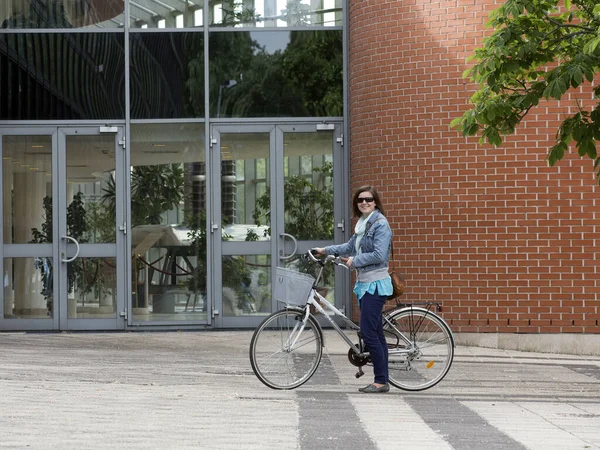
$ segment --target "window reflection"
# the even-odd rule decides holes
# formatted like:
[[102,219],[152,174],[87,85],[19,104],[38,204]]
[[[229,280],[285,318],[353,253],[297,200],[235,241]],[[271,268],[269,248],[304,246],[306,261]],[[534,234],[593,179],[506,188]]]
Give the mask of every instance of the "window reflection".
[[333,203],[334,199],[333,186],[333,132],[321,132],[316,133],[284,132],[284,177],[285,230],[300,240],[326,240],[333,239],[334,229]]
[[271,311],[271,268],[269,255],[230,255],[222,257],[223,285],[222,295],[223,307],[223,315],[226,317],[248,315],[268,315]]
[[223,0],[213,3],[210,12],[210,26],[237,27],[288,27],[311,26],[342,26],[342,0],[251,0],[242,2],[237,0]]
[[3,308],[4,318],[11,319],[51,318],[53,314],[53,262],[51,257],[37,257],[33,258],[24,257],[20,258],[4,258],[4,290],[3,294],[4,302]]
[[117,269],[116,258],[79,258],[68,264],[67,277],[69,294],[67,300],[68,315],[69,319],[80,318],[111,318],[116,316],[116,273]]
[[221,207],[224,230],[222,237],[223,241],[253,241],[266,240],[270,238],[270,201],[268,192],[269,180],[268,176],[269,170],[270,133],[221,133]]
[[204,50],[202,33],[198,32],[189,33],[134,33],[130,34],[131,57],[131,118],[163,118],[204,117]]
[[65,153],[67,181],[66,185],[67,201],[67,233],[82,243],[116,243],[116,187],[114,175],[115,161],[115,140],[114,135],[105,134],[92,136],[80,135],[66,135],[66,149]]
[[199,27],[203,26],[203,0],[197,0],[193,1],[187,0],[171,0],[149,1],[140,0],[130,2],[130,28],[184,28]]
[[343,71],[342,30],[316,31],[263,31],[224,33],[214,32],[210,34],[209,57],[210,83],[210,114],[217,117],[307,117],[343,116]]
[[49,243],[53,241],[52,213],[53,209],[52,198],[52,137],[47,135],[11,136],[4,135],[2,139],[2,158],[3,168],[4,244]]
[[31,28],[67,28],[96,27],[105,28],[124,27],[124,0],[5,0],[0,3],[0,28],[14,28],[18,29]]
[[0,34],[0,72],[4,77],[0,85],[0,120],[123,119],[124,115],[124,35],[120,33],[50,33],[46,34]]

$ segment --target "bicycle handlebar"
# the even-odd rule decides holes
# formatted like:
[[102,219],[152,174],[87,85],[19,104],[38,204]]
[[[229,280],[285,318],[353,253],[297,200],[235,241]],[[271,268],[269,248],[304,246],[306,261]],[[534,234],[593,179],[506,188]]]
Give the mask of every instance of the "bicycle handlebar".
[[340,266],[350,271],[350,268],[345,265],[340,259],[339,255],[335,254],[336,255],[328,255],[322,259],[317,258],[314,253],[313,254],[314,249],[310,249],[307,253],[308,258],[313,261],[323,266],[327,263],[331,262],[336,265]]

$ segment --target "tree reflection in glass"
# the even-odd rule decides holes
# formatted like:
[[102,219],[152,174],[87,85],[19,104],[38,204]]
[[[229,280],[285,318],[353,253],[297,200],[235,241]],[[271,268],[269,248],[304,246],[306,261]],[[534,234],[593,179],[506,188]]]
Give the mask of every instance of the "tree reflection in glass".
[[[311,31],[267,31],[224,33],[212,32],[209,39],[210,103],[211,115],[215,116],[218,109],[220,117],[334,117],[343,115],[343,51],[341,30]],[[232,84],[231,80],[236,81],[233,89],[222,90],[223,83]]]

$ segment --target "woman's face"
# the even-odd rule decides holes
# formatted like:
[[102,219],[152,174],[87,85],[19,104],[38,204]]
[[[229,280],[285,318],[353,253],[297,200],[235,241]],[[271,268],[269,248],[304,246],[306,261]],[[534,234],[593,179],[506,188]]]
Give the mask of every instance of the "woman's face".
[[358,196],[357,200],[359,209],[364,216],[368,215],[376,209],[374,197],[370,191],[364,191],[366,192],[361,192]]

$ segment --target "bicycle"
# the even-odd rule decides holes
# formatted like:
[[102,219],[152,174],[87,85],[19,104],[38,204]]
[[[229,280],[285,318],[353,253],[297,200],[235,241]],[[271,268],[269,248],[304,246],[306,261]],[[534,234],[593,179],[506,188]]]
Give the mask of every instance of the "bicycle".
[[[274,292],[275,299],[286,306],[264,319],[254,332],[250,344],[249,353],[252,369],[262,383],[273,389],[294,389],[306,383],[316,371],[321,360],[324,343],[323,330],[314,314],[319,312],[349,346],[348,357],[350,363],[358,368],[356,379],[364,374],[362,367],[370,363],[369,354],[360,337],[360,328],[316,290],[326,264],[330,263],[347,268],[338,256],[332,255],[318,260],[309,249],[306,255],[311,261],[321,265],[316,279],[309,275],[282,268],[277,268]],[[441,311],[439,303],[429,302],[416,304],[396,302],[396,307],[383,313],[384,330],[388,344],[389,383],[397,388],[408,391],[419,391],[433,387],[447,375],[453,361],[455,344],[452,333],[445,321],[432,310]],[[358,343],[354,344],[330,315],[339,317],[352,330],[357,331]],[[289,302],[295,298],[301,299],[300,305]]]

